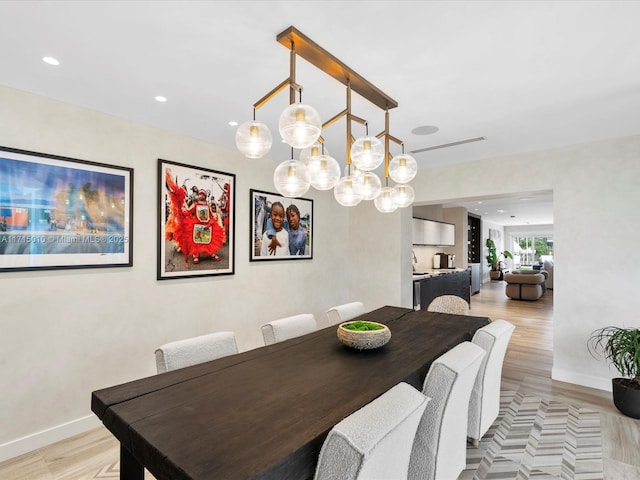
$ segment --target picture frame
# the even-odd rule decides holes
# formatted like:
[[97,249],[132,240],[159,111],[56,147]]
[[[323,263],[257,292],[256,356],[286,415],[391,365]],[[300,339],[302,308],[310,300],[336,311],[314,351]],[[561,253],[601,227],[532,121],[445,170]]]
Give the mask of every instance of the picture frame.
[[157,280],[173,279],[234,274],[235,262],[235,174],[210,169],[162,159],[158,159],[158,220],[157,243],[158,247]]
[[[250,261],[297,260],[313,259],[313,200],[301,198],[288,198],[275,193],[250,189],[250,200],[251,211],[250,220]],[[276,213],[276,224],[272,230],[271,212],[274,205],[278,206],[279,202],[278,214]],[[264,239],[273,238],[273,233],[284,245],[276,245],[274,240],[266,244]],[[289,215],[294,224],[296,214],[298,218],[298,228],[292,228],[289,223]],[[279,232],[277,227],[279,222],[283,222]]]
[[120,267],[133,266],[133,169],[125,167],[0,146],[0,272],[17,271]]

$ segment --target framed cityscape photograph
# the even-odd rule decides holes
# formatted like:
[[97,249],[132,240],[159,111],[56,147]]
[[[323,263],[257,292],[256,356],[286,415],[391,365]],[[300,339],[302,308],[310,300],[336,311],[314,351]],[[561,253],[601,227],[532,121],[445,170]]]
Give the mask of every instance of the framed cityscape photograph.
[[251,234],[250,249],[250,261],[289,260],[311,259],[313,255],[313,200],[300,198],[289,198],[274,193],[255,190],[250,190],[251,220],[250,230]]
[[235,246],[235,175],[205,168],[158,159],[158,251],[157,280],[218,275],[229,275],[234,273]]
[[0,147],[0,271],[68,269],[133,266],[132,234],[133,230],[133,169],[124,167],[4,147]]

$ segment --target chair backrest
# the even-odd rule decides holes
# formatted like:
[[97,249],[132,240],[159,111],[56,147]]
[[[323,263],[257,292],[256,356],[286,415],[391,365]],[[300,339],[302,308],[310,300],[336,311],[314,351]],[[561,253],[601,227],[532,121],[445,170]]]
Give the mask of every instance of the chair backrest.
[[443,295],[435,298],[428,306],[427,310],[433,312],[446,313],[462,315],[468,315],[470,310],[469,305],[465,299],[454,295]]
[[433,362],[424,380],[423,394],[431,399],[420,422],[412,451],[408,478],[414,480],[455,480],[466,466],[467,421],[470,396],[482,359],[485,355],[484,349],[470,342],[463,342],[441,356]]
[[213,360],[222,357],[238,353],[236,341],[234,332],[227,331],[223,331],[172,342],[165,344],[155,350],[157,372],[161,373]]
[[326,438],[321,450],[314,479],[321,480],[407,479],[411,451],[418,425],[423,415],[428,399],[416,389],[405,383],[400,383],[335,425]]
[[327,310],[326,314],[330,324],[332,325],[351,320],[360,315],[365,313],[365,305],[361,302],[352,302],[346,304],[335,306]]
[[503,363],[506,351],[515,326],[504,320],[499,319],[475,332],[472,342],[484,349],[487,353],[481,364],[470,399],[468,422],[468,435],[476,445],[498,416],[500,404],[500,391]]
[[265,345],[269,345],[289,339],[304,335],[313,332],[318,328],[313,314],[300,314],[269,322],[261,327]]

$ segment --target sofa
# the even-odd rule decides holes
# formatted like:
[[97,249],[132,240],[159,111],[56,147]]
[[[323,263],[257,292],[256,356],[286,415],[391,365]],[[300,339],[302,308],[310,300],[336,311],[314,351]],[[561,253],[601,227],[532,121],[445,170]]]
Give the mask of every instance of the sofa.
[[544,270],[516,270],[504,274],[504,279],[507,284],[505,292],[508,298],[519,300],[524,300],[535,301],[542,297],[546,290],[545,283],[548,277],[548,273]]
[[553,290],[553,280],[554,276],[553,272],[554,268],[554,262],[549,260],[545,260],[542,267],[544,271],[545,271],[549,274],[545,283],[547,289],[552,290]]

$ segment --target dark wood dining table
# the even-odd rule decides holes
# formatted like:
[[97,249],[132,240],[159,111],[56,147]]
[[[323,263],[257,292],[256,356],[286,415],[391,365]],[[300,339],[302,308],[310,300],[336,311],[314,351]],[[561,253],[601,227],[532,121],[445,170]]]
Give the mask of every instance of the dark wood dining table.
[[335,325],[310,334],[212,361],[92,392],[92,410],[121,443],[121,479],[142,480],[145,467],[159,480],[203,479],[230,480],[255,479],[306,479],[313,476],[320,449],[329,430],[342,419],[404,380],[420,390],[431,362],[461,341],[470,340],[475,331],[491,322],[488,318],[417,311],[405,308],[386,306],[357,317],[386,324],[392,332],[391,341],[379,349],[360,351],[343,346],[337,338]]

